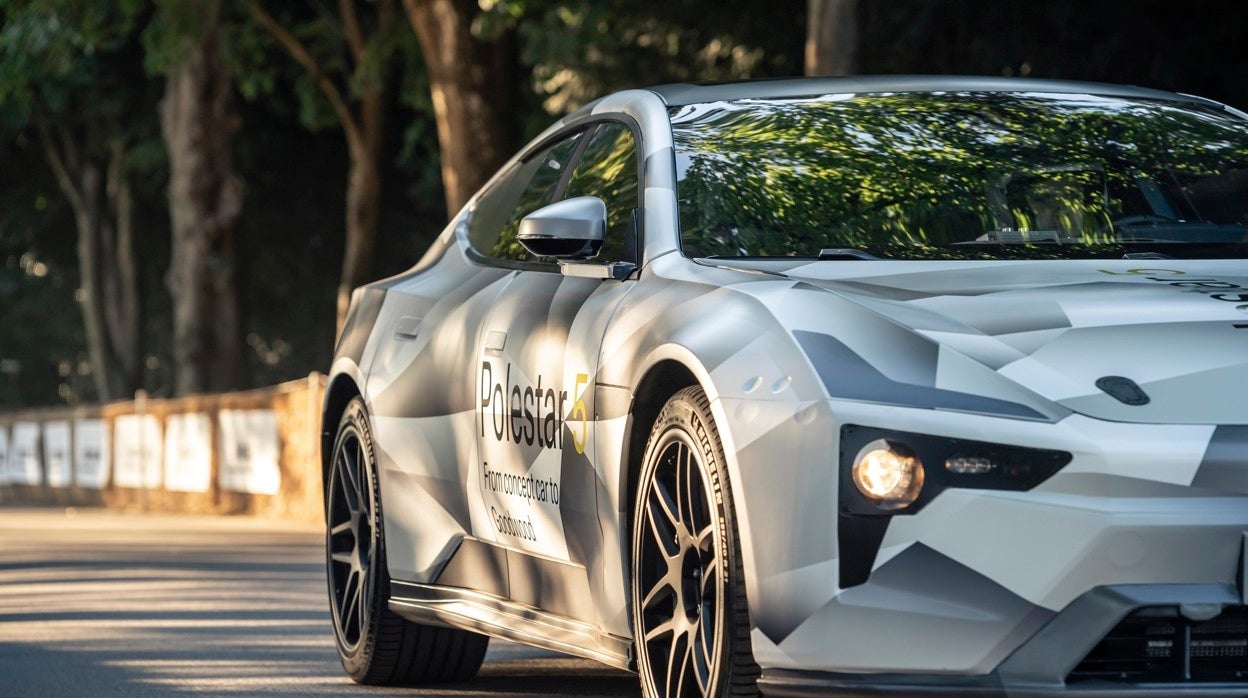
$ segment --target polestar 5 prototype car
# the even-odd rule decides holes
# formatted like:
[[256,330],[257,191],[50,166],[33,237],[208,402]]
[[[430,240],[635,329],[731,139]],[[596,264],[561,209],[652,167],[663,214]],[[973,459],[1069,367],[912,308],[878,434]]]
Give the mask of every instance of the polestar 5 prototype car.
[[490,635],[636,670],[645,696],[866,694],[1033,695],[1248,695],[1248,259],[1248,116],[1206,99],[1130,87],[1031,80],[880,77],[669,86],[610,94],[550,126],[485,185],[409,272],[356,290],[336,351],[323,413],[328,585],[337,644],[346,673],[363,684],[466,679],[478,669]]

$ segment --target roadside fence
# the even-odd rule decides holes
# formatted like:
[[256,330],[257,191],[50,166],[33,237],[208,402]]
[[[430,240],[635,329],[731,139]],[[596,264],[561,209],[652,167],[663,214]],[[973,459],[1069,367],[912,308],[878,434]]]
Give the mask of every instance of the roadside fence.
[[249,391],[156,400],[137,393],[135,400],[90,407],[34,409],[0,414],[0,501],[71,506],[103,506],[127,510],[205,514],[248,514],[313,522],[323,521],[320,475],[320,414],[326,376],[315,372],[304,379]]

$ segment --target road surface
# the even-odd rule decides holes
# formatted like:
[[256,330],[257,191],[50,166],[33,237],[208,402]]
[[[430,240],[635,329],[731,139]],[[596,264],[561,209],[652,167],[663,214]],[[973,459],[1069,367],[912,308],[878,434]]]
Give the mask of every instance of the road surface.
[[337,662],[328,615],[319,531],[311,527],[244,517],[193,517],[126,514],[97,510],[0,506],[0,696],[92,696],[248,695],[637,696],[636,677],[595,663],[493,640],[484,666],[474,681],[418,689],[359,687],[344,677]]

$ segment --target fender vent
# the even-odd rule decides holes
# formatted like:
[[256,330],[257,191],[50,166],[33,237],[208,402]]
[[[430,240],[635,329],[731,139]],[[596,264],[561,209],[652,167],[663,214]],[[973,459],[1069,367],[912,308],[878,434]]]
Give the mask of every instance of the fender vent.
[[1140,406],[1150,403],[1150,398],[1135,382],[1128,378],[1119,376],[1106,376],[1097,380],[1095,384],[1101,390],[1123,403],[1132,406]]
[[1192,621],[1182,616],[1176,606],[1139,608],[1118,624],[1067,677],[1068,683],[1091,680],[1137,683],[1214,682],[1248,682],[1248,606],[1228,606],[1217,616],[1207,621]]

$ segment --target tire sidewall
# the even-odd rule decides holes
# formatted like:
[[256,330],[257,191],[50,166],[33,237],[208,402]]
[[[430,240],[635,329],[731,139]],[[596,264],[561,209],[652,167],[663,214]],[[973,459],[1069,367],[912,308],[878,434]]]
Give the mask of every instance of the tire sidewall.
[[[362,676],[369,670],[376,641],[379,613],[388,596],[388,579],[384,579],[384,537],[381,527],[381,503],[376,475],[374,444],[365,408],[360,398],[355,398],[347,407],[340,422],[334,442],[333,454],[335,459],[342,443],[352,432],[358,437],[364,457],[362,471],[365,491],[359,494],[368,497],[369,519],[372,549],[367,574],[366,584],[369,588],[370,604],[364,615],[359,642],[352,648],[345,644],[336,612],[332,610],[335,642],[343,669],[352,677]],[[329,530],[327,524],[326,537],[326,566],[327,586],[332,609],[335,601],[329,558]],[[326,482],[332,486],[336,473],[331,472]],[[326,495],[328,523],[328,505],[331,494],[327,489]]]
[[655,685],[654,673],[649,667],[645,644],[639,584],[642,531],[645,525],[645,501],[661,461],[659,457],[674,440],[682,439],[698,453],[698,465],[713,513],[716,528],[715,539],[717,562],[721,571],[717,593],[720,602],[717,609],[717,637],[714,669],[711,674],[709,695],[720,695],[730,684],[732,648],[733,588],[732,576],[736,567],[732,513],[723,495],[727,482],[724,466],[724,452],[709,410],[701,404],[705,399],[701,389],[687,389],[679,392],[668,401],[656,419],[645,449],[632,507],[630,553],[630,586],[629,597],[638,668],[644,696],[663,696],[664,692]]

